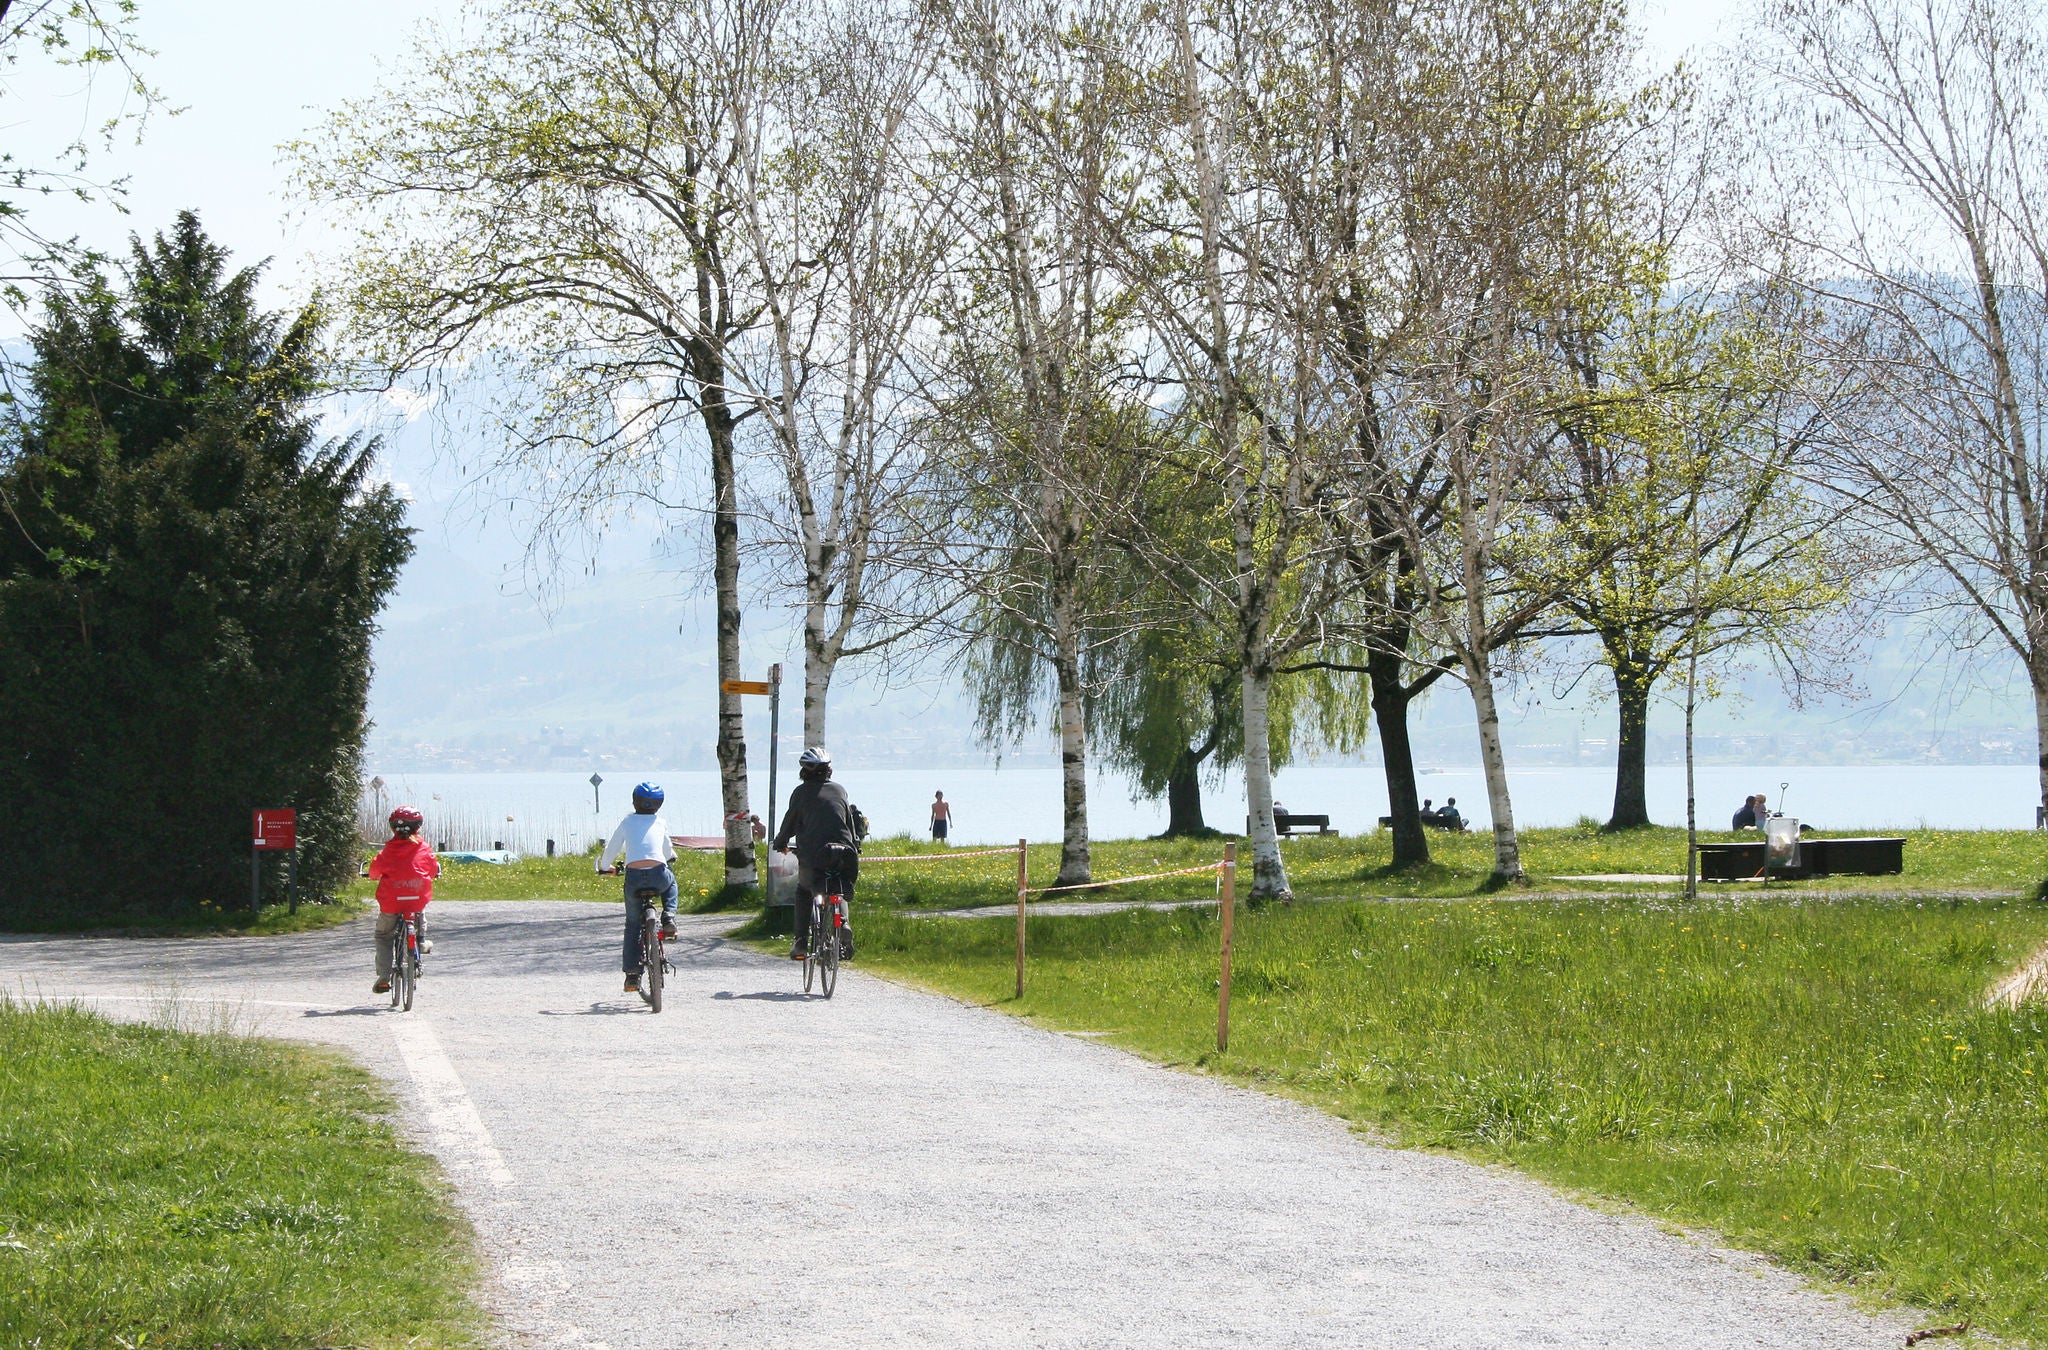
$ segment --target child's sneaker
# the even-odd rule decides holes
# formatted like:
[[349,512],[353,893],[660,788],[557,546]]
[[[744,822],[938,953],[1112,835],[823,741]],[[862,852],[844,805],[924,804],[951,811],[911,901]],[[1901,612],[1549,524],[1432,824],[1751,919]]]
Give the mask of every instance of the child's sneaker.
[[663,916],[660,927],[660,936],[665,941],[673,939],[677,936],[675,921],[672,916]]
[[630,974],[625,976],[623,984],[623,992],[636,994],[640,992],[640,976],[636,974]]
[[379,978],[373,985],[372,992],[378,994],[388,993],[392,987],[389,978]]
[[420,951],[422,955],[431,954],[434,949],[433,942],[429,939],[421,939],[419,943]]

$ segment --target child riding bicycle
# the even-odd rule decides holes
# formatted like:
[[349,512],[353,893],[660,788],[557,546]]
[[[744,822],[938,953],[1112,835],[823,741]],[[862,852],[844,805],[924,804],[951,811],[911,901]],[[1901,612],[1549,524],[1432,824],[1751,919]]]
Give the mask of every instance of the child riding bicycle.
[[413,806],[398,806],[387,819],[393,836],[369,863],[363,875],[379,880],[376,891],[379,913],[375,928],[376,974],[373,993],[388,993],[391,986],[391,937],[403,915],[413,914],[421,954],[432,952],[432,943],[426,939],[423,911],[431,898],[433,881],[440,873],[440,865],[431,847],[417,837],[423,825],[423,815]]
[[610,876],[619,870],[608,865],[614,857],[623,856],[625,921],[622,967],[625,993],[638,993],[643,972],[640,951],[641,908],[637,893],[648,889],[660,893],[662,908],[661,933],[664,940],[675,937],[675,917],[678,906],[678,888],[670,865],[677,856],[664,818],[658,813],[666,798],[660,786],[644,781],[633,790],[634,813],[624,818],[596,859],[597,873]]
[[[859,832],[855,812],[843,787],[831,780],[833,761],[824,747],[808,747],[799,758],[799,784],[791,793],[785,815],[771,847],[781,852],[794,843],[798,864],[796,881],[795,938],[789,955],[792,960],[804,960],[810,917],[810,901],[820,894],[829,876],[836,874],[849,908],[858,871]],[[841,959],[852,959],[853,941],[850,925],[841,930]]]

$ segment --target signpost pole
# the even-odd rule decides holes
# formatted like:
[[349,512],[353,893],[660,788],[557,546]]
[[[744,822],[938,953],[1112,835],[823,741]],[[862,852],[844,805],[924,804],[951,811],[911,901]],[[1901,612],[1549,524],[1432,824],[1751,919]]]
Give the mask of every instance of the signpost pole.
[[593,805],[594,815],[601,815],[601,801],[600,790],[603,780],[601,775],[594,772],[588,780],[593,788]]
[[[777,776],[779,757],[779,701],[782,667],[779,662],[770,666],[771,712],[770,755],[768,770],[769,830],[776,829],[780,822],[777,789]],[[773,869],[765,871],[767,904],[772,907],[776,902],[777,884]],[[772,850],[772,836],[768,844]]]
[[297,898],[296,893],[296,874],[297,850],[295,846],[288,854],[288,914],[296,915]]
[[251,892],[251,914],[260,913],[260,866],[261,852],[259,848],[252,847]]

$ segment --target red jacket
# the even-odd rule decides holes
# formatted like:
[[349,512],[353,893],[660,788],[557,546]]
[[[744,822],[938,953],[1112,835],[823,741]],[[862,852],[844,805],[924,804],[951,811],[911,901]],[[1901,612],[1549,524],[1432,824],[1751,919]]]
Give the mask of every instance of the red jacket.
[[393,837],[368,865],[368,875],[378,880],[376,897],[380,910],[387,913],[419,913],[431,899],[433,879],[440,874],[440,865],[430,846],[417,836],[409,838]]

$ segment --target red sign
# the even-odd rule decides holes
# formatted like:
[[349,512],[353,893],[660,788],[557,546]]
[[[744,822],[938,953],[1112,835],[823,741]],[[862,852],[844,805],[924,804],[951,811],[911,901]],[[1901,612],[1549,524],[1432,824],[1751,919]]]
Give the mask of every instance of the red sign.
[[296,848],[296,811],[291,809],[259,810],[253,813],[253,848],[258,851],[275,850],[292,850]]

